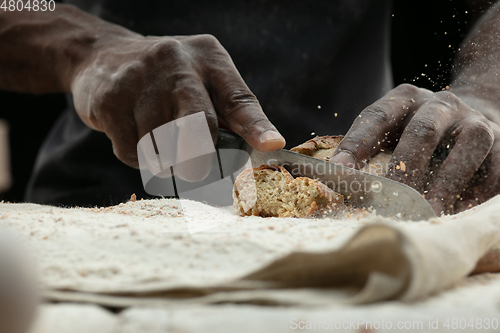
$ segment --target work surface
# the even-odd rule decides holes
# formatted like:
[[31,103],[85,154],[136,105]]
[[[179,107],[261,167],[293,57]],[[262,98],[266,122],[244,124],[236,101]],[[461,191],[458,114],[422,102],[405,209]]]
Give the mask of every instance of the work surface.
[[[466,277],[481,257],[500,243],[500,199],[496,197],[479,207],[459,215],[420,222],[400,222],[367,215],[347,217],[342,220],[238,217],[228,208],[213,209],[200,203],[165,199],[131,202],[108,208],[85,209],[81,208],[67,209],[28,204],[0,204],[0,224],[20,235],[35,258],[45,300],[31,333],[51,332],[279,332],[308,327],[312,331],[324,329],[349,332],[362,332],[368,320],[378,331],[428,331],[430,324],[434,331],[478,331],[479,325],[500,327],[500,275],[487,273]],[[313,288],[326,283],[327,289]]]

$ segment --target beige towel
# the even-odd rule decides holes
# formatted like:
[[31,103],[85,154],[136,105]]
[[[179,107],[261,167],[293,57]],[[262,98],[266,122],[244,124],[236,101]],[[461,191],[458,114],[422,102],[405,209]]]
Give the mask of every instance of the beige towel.
[[[455,216],[437,218],[428,222],[397,222],[377,217],[362,221],[348,220],[354,226],[364,225],[350,238],[337,246],[333,238],[332,246],[322,245],[315,251],[287,251],[268,264],[261,258],[262,248],[251,246],[234,235],[235,243],[228,246],[226,261],[232,261],[236,271],[245,272],[237,263],[251,258],[261,262],[261,267],[245,274],[241,277],[214,283],[217,279],[203,278],[191,279],[185,285],[166,280],[152,283],[136,282],[108,284],[69,284],[65,287],[57,287],[58,281],[48,281],[46,285],[54,285],[44,292],[47,299],[63,301],[78,301],[122,307],[133,305],[161,304],[168,305],[200,303],[205,304],[230,302],[275,305],[279,304],[312,306],[338,302],[365,303],[396,299],[412,301],[437,293],[448,288],[474,271],[497,270],[500,265],[498,258],[500,239],[500,196],[476,208]],[[284,232],[305,227],[323,228],[347,225],[346,221],[283,219],[250,218],[240,218],[231,226],[226,226],[245,234],[251,230],[254,237],[266,238],[269,231],[266,225],[274,225],[272,232],[284,226],[290,226]],[[304,238],[311,245],[325,240],[324,233],[312,237],[301,229],[298,238]],[[249,258],[232,255],[231,248],[238,250],[240,246]],[[177,274],[187,276],[198,267],[179,269]],[[114,212],[122,214],[136,206],[130,203]],[[211,277],[220,273],[216,268],[206,268],[206,276]],[[172,247],[170,254],[174,256],[183,256],[178,248]],[[166,202],[170,205],[179,203],[175,201],[155,200],[155,204]],[[120,223],[113,214],[112,223],[120,228]],[[218,267],[219,258],[209,264]],[[278,242],[270,248],[285,247]],[[210,250],[217,246],[217,242],[205,248]],[[278,239],[280,233],[276,233],[269,240]],[[204,241],[209,243],[214,239],[207,236]],[[150,228],[150,224],[142,222],[145,229]],[[203,204],[196,204],[202,212]],[[213,214],[206,218],[217,219]],[[93,246],[100,246],[96,243],[87,242]],[[109,208],[108,213],[119,208]],[[65,255],[62,247],[60,256]],[[50,214],[58,215],[51,209]],[[49,207],[42,207],[45,212]],[[74,268],[67,266],[68,271]]]
[[[249,275],[247,279],[271,281],[294,288],[301,287],[340,287],[352,285],[362,288],[352,301],[362,303],[392,299],[412,301],[443,290],[468,275],[476,268],[476,271],[497,271],[500,266],[497,246],[500,242],[500,196],[474,210],[463,214],[459,217],[442,219],[449,221],[440,225],[419,228],[414,225],[396,227],[382,224],[369,225],[363,228],[339,250],[325,253],[293,253]],[[482,265],[476,266],[483,256]]]

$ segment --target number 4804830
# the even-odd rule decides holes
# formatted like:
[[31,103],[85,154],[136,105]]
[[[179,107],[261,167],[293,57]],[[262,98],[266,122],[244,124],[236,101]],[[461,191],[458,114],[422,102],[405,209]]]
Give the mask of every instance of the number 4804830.
[[23,2],[22,0],[4,0],[0,6],[0,10],[7,11],[21,11],[25,10],[30,11],[55,11],[55,0],[27,0]]

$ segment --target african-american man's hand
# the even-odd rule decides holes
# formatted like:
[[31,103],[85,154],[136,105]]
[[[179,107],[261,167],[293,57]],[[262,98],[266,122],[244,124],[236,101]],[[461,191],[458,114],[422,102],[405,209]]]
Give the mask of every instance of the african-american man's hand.
[[[423,193],[437,214],[458,212],[479,204],[500,193],[500,127],[486,118],[482,113],[469,107],[450,91],[433,92],[407,84],[403,84],[388,92],[385,96],[362,111],[331,158],[332,162],[359,168],[376,153],[382,149],[394,149],[386,177],[401,182]],[[436,168],[435,164],[440,158],[444,161]]]
[[205,113],[214,143],[217,136],[218,127],[221,122],[241,136],[253,147],[262,151],[269,151],[281,148],[285,145],[284,139],[266,117],[257,99],[247,86],[238,72],[229,55],[217,39],[209,35],[184,36],[180,37],[146,37],[132,33],[100,43],[96,49],[78,68],[71,85],[76,111],[85,124],[94,129],[103,132],[111,139],[115,155],[129,166],[138,168],[137,145],[139,139],[157,127],[176,119],[202,111]]

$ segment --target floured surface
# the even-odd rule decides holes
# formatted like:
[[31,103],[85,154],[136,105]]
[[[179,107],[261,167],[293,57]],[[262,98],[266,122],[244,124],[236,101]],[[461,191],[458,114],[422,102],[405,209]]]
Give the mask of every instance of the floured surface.
[[[206,206],[195,202],[184,202],[183,206],[188,208],[185,215],[178,200],[165,199],[131,202],[110,208],[92,209],[66,209],[28,204],[0,204],[0,223],[18,232],[27,240],[39,262],[42,282],[44,286],[52,288],[115,289],[126,288],[133,284],[149,284],[176,285],[216,283],[240,277],[285,254],[295,250],[317,250],[334,248],[356,229],[371,221],[367,218],[339,220],[321,219],[290,219],[282,218],[238,217],[229,209],[207,212]],[[189,234],[188,226],[199,219],[203,219],[217,226],[200,233]],[[221,221],[228,222],[217,225]]]
[[[169,288],[188,285],[201,286],[234,280],[294,251],[330,251],[338,248],[361,227],[383,221],[390,226],[401,227],[411,234],[436,231],[441,227],[486,221],[496,224],[495,216],[500,216],[500,197],[480,207],[456,216],[421,222],[399,222],[373,217],[347,218],[343,220],[237,217],[228,208],[210,209],[201,203],[172,200],[139,201],[101,209],[64,209],[45,206],[22,204],[0,204],[0,224],[18,233],[25,241],[38,261],[41,281],[44,288],[107,292],[149,288]],[[243,327],[248,332],[258,331],[267,332],[286,331],[290,329],[290,319],[294,317],[315,320],[330,318],[388,318],[392,320],[403,318],[451,317],[455,313],[465,316],[499,316],[500,280],[496,274],[484,274],[479,276],[464,278],[449,286],[449,290],[414,303],[404,303],[395,301],[367,306],[351,306],[341,303],[309,307],[305,301],[302,306],[269,308],[246,305],[226,305],[222,306],[187,304],[180,306],[132,307],[118,315],[110,314],[98,306],[69,304],[43,305],[33,332],[69,332],[67,327],[81,321],[81,332],[96,332],[95,324],[99,323],[102,332],[156,331],[223,332],[221,324],[228,312],[232,313],[228,332]],[[281,290],[274,293],[283,299],[300,296],[305,300],[314,293]],[[214,226],[202,232],[190,234],[188,229],[201,221],[207,226]],[[456,245],[455,239],[443,237],[438,245]],[[335,292],[322,292],[325,301],[336,296]],[[321,297],[316,297],[314,304],[321,304]],[[260,320],[269,324],[264,326],[255,324]],[[195,321],[187,321],[191,316],[197,316]],[[59,320],[78,317],[78,320]],[[161,318],[153,322],[152,317]],[[478,310],[469,311],[472,306]]]

